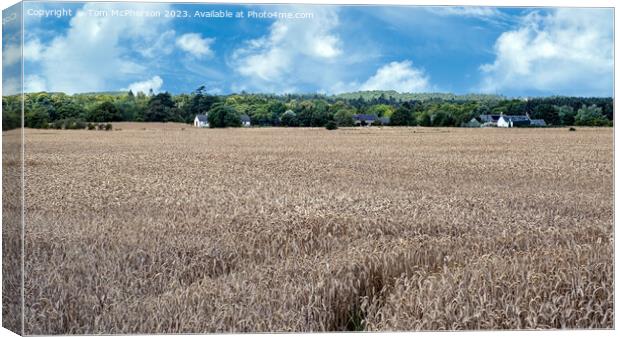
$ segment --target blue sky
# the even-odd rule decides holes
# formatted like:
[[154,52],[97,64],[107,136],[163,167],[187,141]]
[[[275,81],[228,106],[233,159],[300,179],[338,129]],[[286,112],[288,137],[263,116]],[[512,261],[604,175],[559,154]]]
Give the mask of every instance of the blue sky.
[[[107,3],[25,3],[25,91],[61,91],[69,93],[118,90],[190,92],[202,84],[213,93],[225,94],[239,91],[272,93],[305,92],[336,93],[363,90],[395,90],[401,92],[495,93],[510,96],[576,95],[581,96],[613,96],[613,10],[605,9],[455,7],[259,5],[238,5]],[[286,13],[310,13],[311,17],[302,19],[210,18],[194,17],[195,11],[276,11]],[[120,17],[111,15],[114,9],[158,11],[163,17]],[[39,10],[70,9],[72,15],[47,16]],[[188,18],[163,18],[168,10],[187,11]],[[108,16],[99,17],[91,15],[97,11],[107,12]],[[5,53],[12,46],[4,45]]]

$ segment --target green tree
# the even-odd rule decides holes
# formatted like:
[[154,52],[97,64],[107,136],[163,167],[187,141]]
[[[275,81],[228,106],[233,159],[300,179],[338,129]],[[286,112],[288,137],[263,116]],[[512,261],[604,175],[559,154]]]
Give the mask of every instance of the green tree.
[[587,106],[583,105],[577,112],[575,119],[575,124],[582,126],[606,126],[610,125],[610,121],[604,116],[602,112],[602,108],[598,107],[595,105]]
[[232,107],[227,105],[221,104],[216,104],[208,113],[208,118],[209,126],[212,128],[237,127],[241,126],[240,114]]
[[93,108],[89,115],[89,120],[94,122],[122,121],[122,116],[120,110],[112,103],[108,101],[104,101]]
[[547,124],[554,125],[560,125],[560,120],[558,112],[554,106],[550,104],[540,104],[535,107],[531,115],[531,118],[536,119],[544,119]]
[[217,96],[210,95],[205,92],[205,86],[201,86],[195,90],[186,109],[189,115],[193,119],[195,115],[200,114],[204,114],[210,110],[214,104],[218,102],[219,100]]
[[298,121],[301,126],[316,127],[320,127],[324,126],[330,119],[330,115],[327,109],[327,103],[322,100],[307,101],[307,100],[300,103],[297,114]]
[[559,121],[561,125],[574,125],[575,121],[575,117],[576,113],[574,109],[570,106],[566,105],[557,108],[558,113]]
[[390,119],[390,125],[397,126],[403,126],[416,125],[415,120],[411,111],[404,106],[401,106],[394,111]]
[[504,114],[511,115],[525,115],[526,111],[526,103],[523,101],[515,99],[511,100],[502,101],[500,105],[493,111],[496,113],[504,112]]
[[37,106],[32,109],[27,111],[26,112],[24,118],[25,127],[32,128],[47,128],[49,121],[47,110],[43,107]]
[[3,131],[17,128],[21,127],[21,100],[20,96],[2,96],[2,127]]
[[379,117],[391,117],[394,111],[393,107],[389,105],[385,104],[378,104],[370,107],[366,113],[368,114],[375,115]]
[[69,119],[73,118],[74,119],[85,118],[86,113],[83,107],[79,105],[72,102],[66,102],[58,108],[58,114],[60,119]]
[[267,105],[263,104],[257,104],[252,111],[251,117],[253,126],[254,125],[271,125],[272,123],[272,114],[269,110]]
[[334,115],[334,119],[335,123],[339,126],[352,126],[354,125],[354,121],[353,117],[354,113],[354,110],[345,108],[341,108],[341,109],[337,111]]
[[42,110],[37,112],[41,114],[44,112],[47,116],[47,120],[51,121],[55,120],[59,118],[58,112],[56,110],[56,106],[60,104],[58,104],[58,99],[54,99],[54,97],[49,94],[45,92],[41,92],[32,95],[30,99],[26,99],[31,102],[31,109]]
[[291,110],[287,110],[286,112],[281,115],[280,121],[281,125],[285,126],[294,127],[299,126],[299,122],[295,113]]
[[424,126],[431,126],[431,117],[429,113],[425,111],[416,116],[416,119],[417,125]]
[[333,116],[331,116],[327,110],[317,110],[313,113],[312,118],[312,122],[311,126],[317,127],[321,127],[326,125],[330,120],[332,120]]
[[335,121],[331,120],[327,122],[325,126],[327,130],[334,130],[338,129],[338,126]]
[[286,110],[286,106],[281,102],[277,101],[271,101],[268,105],[268,110],[270,111],[271,115],[272,124],[278,124],[279,119]]
[[455,121],[451,114],[448,113],[443,111],[438,111],[432,116],[431,120],[431,124],[434,126],[439,126],[444,127],[453,126],[455,125]]
[[175,115],[176,111],[177,113],[175,104],[170,94],[166,92],[167,93],[160,93],[150,98],[147,108],[144,115],[144,120],[151,122],[165,122],[174,120]]

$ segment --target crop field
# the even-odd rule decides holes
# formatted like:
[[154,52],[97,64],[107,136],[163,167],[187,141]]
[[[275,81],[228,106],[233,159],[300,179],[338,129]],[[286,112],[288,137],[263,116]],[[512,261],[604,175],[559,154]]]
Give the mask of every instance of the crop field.
[[612,128],[544,129],[380,128],[302,129],[288,128],[199,129],[177,124],[118,124],[115,131],[26,130],[25,326],[27,334],[172,333],[369,330],[374,331],[430,330],[613,328],[613,132]]

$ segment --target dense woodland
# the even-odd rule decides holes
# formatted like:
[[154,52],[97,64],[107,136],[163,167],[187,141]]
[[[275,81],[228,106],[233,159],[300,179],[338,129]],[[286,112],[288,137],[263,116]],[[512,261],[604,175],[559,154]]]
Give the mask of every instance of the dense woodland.
[[[32,128],[86,128],[89,123],[100,123],[127,121],[191,123],[197,114],[209,113],[209,120],[212,127],[240,126],[239,117],[244,114],[250,116],[252,125],[256,126],[321,127],[331,123],[340,126],[353,126],[353,115],[358,113],[390,118],[390,124],[396,126],[463,126],[466,122],[483,114],[529,115],[534,119],[544,119],[549,126],[583,125],[588,126],[611,126],[613,122],[613,98],[555,97],[516,99],[493,95],[471,95],[398,93],[394,91],[370,91],[349,93],[331,96],[316,94],[292,94],[278,95],[245,93],[225,95],[209,95],[203,86],[189,94],[172,95],[168,93],[149,94],[128,92],[94,93],[68,95],[63,93],[30,93],[25,95],[25,126]],[[21,106],[20,96],[5,96],[3,100],[3,130],[20,127],[19,113]]]

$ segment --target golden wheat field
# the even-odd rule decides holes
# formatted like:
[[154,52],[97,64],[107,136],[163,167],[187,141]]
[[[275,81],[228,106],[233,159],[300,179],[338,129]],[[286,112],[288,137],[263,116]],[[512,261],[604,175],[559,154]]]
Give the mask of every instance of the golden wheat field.
[[211,130],[180,125],[128,124],[115,124],[116,131],[26,130],[25,327],[26,334],[175,333],[368,330],[372,331],[510,329],[613,328],[613,130],[578,128],[576,132],[558,129],[354,128],[340,130],[267,128]]

